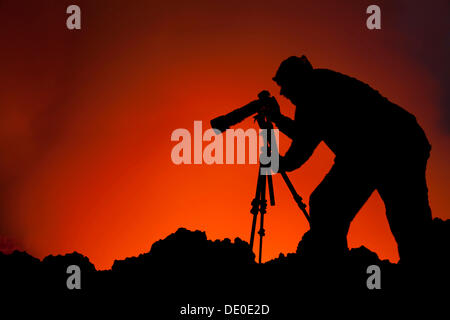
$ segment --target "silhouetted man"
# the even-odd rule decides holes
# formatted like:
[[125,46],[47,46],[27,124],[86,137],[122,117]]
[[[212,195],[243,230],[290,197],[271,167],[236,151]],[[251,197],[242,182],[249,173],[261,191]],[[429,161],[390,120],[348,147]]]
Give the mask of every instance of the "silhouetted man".
[[280,94],[290,100],[296,106],[295,121],[282,115],[277,104],[271,107],[272,119],[279,129],[293,140],[284,157],[280,159],[280,170],[293,171],[306,162],[320,142],[324,142],[336,155],[334,164],[330,171],[311,195],[309,200],[311,220],[311,242],[319,254],[340,254],[348,250],[346,238],[351,221],[376,189],[384,201],[390,228],[397,242],[401,261],[407,261],[412,255],[426,249],[424,245],[424,234],[432,220],[425,175],[426,165],[431,147],[422,129],[418,124],[414,116],[384,97],[377,91],[357,79],[326,69],[314,69],[305,56],[289,58],[282,62],[273,80],[281,87]]

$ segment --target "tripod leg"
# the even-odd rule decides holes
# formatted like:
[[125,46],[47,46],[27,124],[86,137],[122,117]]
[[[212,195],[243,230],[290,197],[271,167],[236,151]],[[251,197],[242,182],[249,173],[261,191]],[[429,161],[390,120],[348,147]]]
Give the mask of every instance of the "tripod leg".
[[276,205],[275,204],[274,191],[273,186],[273,182],[272,175],[268,175],[267,178],[269,192],[270,204],[272,206]]
[[259,168],[258,173],[257,184],[255,196],[251,203],[252,207],[250,211],[253,216],[250,240],[250,246],[253,251],[254,240],[256,227],[257,217],[259,210],[260,202],[260,198],[261,190],[260,192],[261,186],[262,177],[260,174],[260,170]]
[[265,231],[263,227],[264,221],[264,216],[265,215],[261,214],[261,218],[260,220],[261,226],[259,232],[258,232],[260,236],[260,240],[259,255],[259,263],[263,262],[262,261],[262,254],[263,238],[265,234]]
[[306,204],[304,204],[301,197],[296,191],[290,180],[287,175],[286,172],[282,171],[281,172],[282,178],[283,178],[299,208],[300,208],[308,222],[310,225],[310,217],[307,211],[306,210]]
[[256,226],[257,218],[257,213],[255,214],[253,214],[252,225],[251,231],[250,244],[251,250],[253,250],[254,240]]
[[260,191],[261,198],[259,211],[261,216],[260,219],[260,231],[259,229],[258,233],[260,236],[259,257],[259,263],[261,263],[262,259],[262,257],[263,237],[265,236],[264,223],[264,216],[266,212],[267,204],[266,197],[265,192],[266,194],[266,177],[262,175]]

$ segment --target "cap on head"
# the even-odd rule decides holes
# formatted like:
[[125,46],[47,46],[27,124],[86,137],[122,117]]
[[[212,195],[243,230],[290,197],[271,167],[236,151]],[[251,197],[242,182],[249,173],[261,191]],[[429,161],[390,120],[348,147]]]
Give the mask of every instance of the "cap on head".
[[308,60],[305,55],[300,56],[302,57],[292,56],[283,61],[280,65],[273,80],[278,84],[285,82],[286,80],[297,79],[306,75],[314,69]]

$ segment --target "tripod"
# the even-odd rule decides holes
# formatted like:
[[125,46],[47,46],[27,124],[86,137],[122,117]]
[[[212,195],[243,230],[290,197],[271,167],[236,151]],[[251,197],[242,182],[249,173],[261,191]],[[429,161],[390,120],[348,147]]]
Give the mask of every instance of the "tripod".
[[[270,173],[266,175],[262,173],[263,169],[270,167],[270,163],[262,165],[260,157],[259,162],[257,184],[255,196],[251,203],[252,207],[250,212],[253,216],[250,241],[250,246],[253,251],[253,249],[258,212],[260,215],[260,228],[258,232],[260,237],[259,250],[259,263],[261,263],[262,255],[263,237],[265,236],[264,221],[264,216],[267,212],[266,188],[268,184],[270,202],[271,206],[275,205],[274,191],[273,186],[272,176]],[[266,130],[266,139],[262,139],[264,143],[262,149],[267,151],[267,156],[271,157],[272,147],[278,152],[276,141],[272,141],[272,133],[273,125],[268,116],[263,113],[258,113],[254,118],[258,123],[259,127]],[[294,199],[310,224],[310,218],[306,210],[306,206],[303,202],[301,196],[296,191],[285,171],[280,172]]]

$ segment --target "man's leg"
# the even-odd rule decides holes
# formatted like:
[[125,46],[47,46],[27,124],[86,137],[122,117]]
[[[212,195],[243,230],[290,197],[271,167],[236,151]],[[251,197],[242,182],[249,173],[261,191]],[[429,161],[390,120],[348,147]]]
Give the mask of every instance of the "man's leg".
[[431,211],[428,200],[428,192],[425,173],[426,165],[426,159],[413,159],[409,158],[403,163],[394,167],[382,174],[383,180],[376,186],[386,206],[386,214],[389,222],[390,228],[397,242],[401,261],[406,263],[414,259],[426,257],[430,238],[430,229],[432,221]]
[[322,255],[337,256],[345,254],[348,249],[346,237],[352,220],[376,188],[369,178],[370,174],[360,167],[335,164],[323,180],[310,196],[311,235],[310,235],[313,248],[316,253]]

